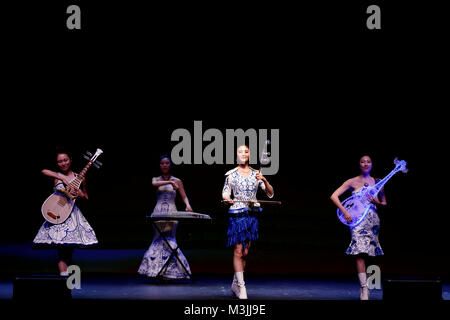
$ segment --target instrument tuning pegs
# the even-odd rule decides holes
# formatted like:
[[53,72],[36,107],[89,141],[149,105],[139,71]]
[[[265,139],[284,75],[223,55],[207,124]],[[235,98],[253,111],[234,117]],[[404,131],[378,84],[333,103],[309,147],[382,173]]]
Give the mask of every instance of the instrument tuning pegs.
[[93,154],[91,152],[87,151],[86,152],[83,156],[84,159],[89,160],[92,158]]
[[401,166],[400,172],[401,170],[403,173],[407,173],[408,171],[408,169],[406,167],[407,163],[403,160],[398,160],[397,156],[394,160],[394,164],[397,166]]
[[97,161],[96,160],[93,164],[98,170],[103,164],[101,162]]
[[[87,151],[83,156],[83,158],[89,161],[92,160],[93,156],[93,154],[91,152]],[[103,165],[100,161],[96,160],[91,164],[98,169]]]

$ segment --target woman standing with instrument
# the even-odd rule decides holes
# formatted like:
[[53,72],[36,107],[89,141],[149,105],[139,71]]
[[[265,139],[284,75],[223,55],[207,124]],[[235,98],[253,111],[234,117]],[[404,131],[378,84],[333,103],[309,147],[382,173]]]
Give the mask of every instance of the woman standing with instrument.
[[[159,230],[154,229],[154,235],[152,243],[146,252],[138,271],[141,274],[150,277],[155,277],[160,276],[164,279],[180,279],[189,278],[185,271],[190,272],[189,264],[177,244],[175,238],[178,221],[156,221],[155,223]],[[167,217],[172,212],[176,212],[175,198],[178,191],[182,199],[186,206],[185,210],[191,212],[193,211],[190,205],[181,180],[175,177],[170,175],[171,161],[168,155],[164,155],[160,157],[160,164],[161,176],[152,178],[152,185],[157,188],[157,203],[151,216],[152,217],[162,216]],[[177,253],[179,260],[175,257],[159,232],[160,230],[172,248],[177,248]],[[183,263],[184,267],[180,265],[180,261]],[[168,263],[167,259],[171,259]]]
[[[237,148],[238,167],[227,172],[224,186],[222,194],[223,199],[233,205],[228,209],[229,215],[227,237],[227,246],[234,246],[234,254],[233,259],[234,275],[231,290],[236,297],[240,299],[247,299],[247,294],[244,279],[244,273],[248,252],[252,241],[258,239],[258,220],[256,213],[262,210],[259,206],[256,206],[256,196],[258,187],[261,187],[266,193],[269,198],[273,198],[274,192],[272,187],[260,171],[254,169],[249,166],[250,149],[245,144]],[[231,192],[235,197],[231,200]]]
[[[368,300],[370,292],[367,283],[367,276],[366,271],[365,258],[369,256],[376,256],[384,254],[378,240],[379,228],[380,222],[375,205],[387,206],[386,198],[383,190],[381,190],[376,197],[368,195],[368,199],[373,205],[369,209],[364,219],[358,224],[351,228],[351,242],[346,252],[346,254],[355,256],[358,275],[361,287],[360,292],[360,300]],[[370,176],[370,172],[372,168],[372,161],[370,157],[366,155],[361,157],[359,162],[360,168],[360,175],[346,181],[331,195],[331,199],[344,215],[347,222],[352,223],[352,217],[340,202],[339,198],[344,192],[349,191],[353,193],[357,192],[365,187],[376,185],[377,180]]]
[[[47,221],[42,225],[33,242],[36,244],[41,244],[50,245],[56,247],[58,251],[58,263],[59,271],[61,276],[68,276],[67,268],[71,263],[74,248],[76,247],[93,245],[98,243],[95,233],[77,206],[75,204],[67,219],[63,223],[54,224]],[[72,160],[67,151],[57,151],[56,159],[59,172],[52,171],[46,169],[42,170],[43,174],[54,179],[54,186],[55,191],[60,190],[69,196],[73,199],[88,199],[88,195],[86,189],[86,184],[84,179],[81,188],[70,187],[70,183],[76,179],[77,174],[73,172],[71,168]]]

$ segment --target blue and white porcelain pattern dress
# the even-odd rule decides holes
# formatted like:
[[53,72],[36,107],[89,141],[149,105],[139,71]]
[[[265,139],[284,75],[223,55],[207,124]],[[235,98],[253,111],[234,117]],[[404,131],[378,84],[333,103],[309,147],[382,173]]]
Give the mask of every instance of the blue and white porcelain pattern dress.
[[[380,220],[377,213],[376,206],[372,205],[363,221],[355,227],[350,228],[351,236],[351,242],[345,254],[351,255],[355,255],[364,253],[370,256],[384,255],[383,250],[382,250],[378,239],[380,224]],[[355,193],[361,189],[352,191]]]
[[[53,224],[48,221],[44,222],[33,241],[36,244],[41,244],[82,247],[97,244],[98,242],[94,231],[85,218],[76,204],[75,204],[71,213],[67,219],[62,224]],[[64,188],[63,182],[58,179],[55,189]],[[75,176],[72,180],[75,179],[76,175]]]
[[[156,277],[171,255],[172,252],[156,229],[154,229],[154,236],[151,244],[149,248],[145,253],[141,264],[137,273],[151,277]],[[158,187],[157,194],[157,203],[151,216],[156,217],[159,215],[169,216],[171,212],[176,212],[177,210],[175,203],[176,192],[170,184]],[[171,260],[160,275],[164,278],[169,279],[183,279],[190,278],[174,255]],[[157,221],[155,222],[172,248],[177,248],[176,233],[178,221]],[[188,272],[191,273],[189,265],[187,260],[178,247],[177,252],[179,258],[182,262]],[[159,177],[155,177],[152,181],[164,181]]]
[[[244,202],[234,202],[232,206],[229,209],[228,227],[227,234],[227,246],[232,246],[239,243],[243,244],[244,249],[246,245],[246,242],[255,240],[259,238],[258,229],[258,219],[256,213],[263,210],[259,207],[249,207],[248,203]],[[233,200],[255,200],[259,186],[270,198],[274,195],[268,195],[263,180],[256,180],[256,174],[258,171],[252,168],[248,177],[244,177],[238,172],[238,168],[235,168],[227,172],[222,194],[223,198],[231,198],[231,193],[233,193]]]

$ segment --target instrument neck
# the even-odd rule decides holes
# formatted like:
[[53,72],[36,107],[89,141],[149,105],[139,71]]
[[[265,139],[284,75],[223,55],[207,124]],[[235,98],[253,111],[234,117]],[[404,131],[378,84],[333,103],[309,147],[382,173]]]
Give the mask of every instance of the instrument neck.
[[376,194],[374,195],[377,195],[391,177],[395,175],[399,170],[400,169],[396,167],[395,169],[391,171],[388,175],[381,180],[375,184],[374,188],[376,189]]
[[92,164],[94,162],[90,161],[89,161],[79,174],[76,177],[69,185],[72,187],[79,188],[88,170]]

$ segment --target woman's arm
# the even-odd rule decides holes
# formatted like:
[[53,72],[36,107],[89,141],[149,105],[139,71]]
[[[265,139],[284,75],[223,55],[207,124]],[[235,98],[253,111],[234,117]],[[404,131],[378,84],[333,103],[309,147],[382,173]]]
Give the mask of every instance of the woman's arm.
[[381,189],[378,195],[379,200],[380,198],[380,203],[378,203],[384,206],[388,205],[387,204],[386,197],[384,192],[384,188],[382,189]]
[[69,184],[67,180],[62,176],[58,174],[59,173],[47,169],[43,169],[41,172],[46,176],[50,177],[55,179],[55,186],[57,182],[57,180],[61,180],[66,186]]
[[377,197],[374,197],[370,195],[368,195],[369,197],[369,201],[375,204],[375,205],[379,205],[386,206],[387,204],[386,197],[384,192],[384,188],[382,188],[378,194]]
[[178,186],[176,182],[172,180],[164,181],[160,181],[156,179],[158,178],[153,178],[152,181],[152,185],[155,187],[159,187],[165,185],[171,184],[173,186],[174,190],[177,190],[178,188]]
[[333,202],[341,211],[344,214],[347,221],[351,223],[352,219],[350,215],[347,211],[342,205],[339,199],[339,195],[340,196],[345,192],[351,188],[351,183],[352,179],[348,179],[350,180],[345,181],[339,188],[334,191],[330,198]]
[[77,189],[77,196],[78,198],[82,198],[88,200],[88,196],[86,186],[86,182],[84,178],[82,181],[81,189]]
[[189,202],[189,201],[186,195],[183,184],[181,180],[177,180],[176,183],[178,187],[178,190],[183,201],[186,205],[186,211],[188,211],[192,212],[193,210],[190,205]]
[[228,175],[225,180],[224,187],[223,186],[222,196],[224,200],[231,204],[234,204],[234,202],[231,198],[231,188],[229,180],[229,175]]
[[265,177],[259,172],[257,173],[256,174],[256,179],[259,180],[263,181],[265,188],[264,188],[266,193],[269,198],[272,198],[274,194],[274,192],[273,188]]

